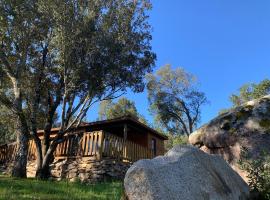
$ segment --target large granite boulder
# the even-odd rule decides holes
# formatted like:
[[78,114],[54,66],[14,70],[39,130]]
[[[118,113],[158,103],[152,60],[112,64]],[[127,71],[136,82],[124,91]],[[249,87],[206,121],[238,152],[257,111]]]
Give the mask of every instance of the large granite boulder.
[[248,102],[245,104],[220,115],[212,120],[207,124],[203,126],[190,135],[189,140],[190,143],[199,147],[204,151],[211,154],[219,154],[246,180],[246,173],[239,168],[238,162],[241,157],[241,153],[243,149],[247,149],[250,159],[254,159],[261,155],[262,150],[270,152],[270,95],[269,95],[262,98]]
[[219,156],[214,156],[207,154],[195,147],[191,146],[176,146],[168,152],[165,156],[161,156],[150,160],[141,160],[133,164],[126,174],[124,181],[125,193],[129,200],[226,200],[240,200],[248,199],[249,195],[249,190],[248,186],[236,172]]

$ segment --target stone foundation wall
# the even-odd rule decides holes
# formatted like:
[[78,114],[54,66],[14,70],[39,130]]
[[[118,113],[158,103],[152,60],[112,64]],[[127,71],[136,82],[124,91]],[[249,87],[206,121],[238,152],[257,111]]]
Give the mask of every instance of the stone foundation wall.
[[[110,158],[103,158],[100,160],[98,160],[94,157],[82,157],[78,158],[67,158],[55,159],[53,163],[50,165],[52,177],[52,179],[61,180],[65,179],[70,181],[93,182],[97,182],[112,179],[117,179],[121,180],[124,178],[125,174],[129,167],[130,167],[131,163],[121,161]],[[36,161],[29,161],[27,167],[27,177],[34,177],[36,170]]]

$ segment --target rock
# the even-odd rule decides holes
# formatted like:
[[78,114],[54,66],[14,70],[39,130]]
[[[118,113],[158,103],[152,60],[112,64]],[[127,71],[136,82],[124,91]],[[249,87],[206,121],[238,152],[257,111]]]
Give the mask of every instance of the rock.
[[77,176],[77,173],[75,172],[68,172],[68,174],[67,178],[73,178]]
[[71,182],[73,182],[73,183],[78,181],[78,178],[76,177],[74,177],[68,180]]
[[240,200],[248,199],[249,195],[249,187],[235,171],[220,157],[207,154],[195,147],[189,146],[176,146],[165,155],[149,160],[140,160],[133,164],[127,172],[124,180],[125,194],[129,200],[212,200]]
[[[219,154],[237,171],[242,175],[247,173],[242,171],[238,165],[238,162],[241,157],[241,149],[247,149],[249,155],[251,155],[250,159],[254,159],[260,156],[260,152],[265,151],[270,152],[270,95],[269,95],[262,98],[248,102],[225,113],[220,115],[212,120],[207,124],[203,126],[191,134],[189,138],[189,143],[200,147],[204,151],[211,154]],[[248,180],[246,176],[242,176],[246,181]]]

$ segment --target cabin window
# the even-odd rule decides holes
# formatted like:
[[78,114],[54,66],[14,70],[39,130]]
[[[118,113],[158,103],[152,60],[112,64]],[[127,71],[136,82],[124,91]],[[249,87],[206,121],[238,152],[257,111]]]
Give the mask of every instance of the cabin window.
[[152,138],[151,143],[151,149],[153,152],[155,157],[156,155],[156,139]]

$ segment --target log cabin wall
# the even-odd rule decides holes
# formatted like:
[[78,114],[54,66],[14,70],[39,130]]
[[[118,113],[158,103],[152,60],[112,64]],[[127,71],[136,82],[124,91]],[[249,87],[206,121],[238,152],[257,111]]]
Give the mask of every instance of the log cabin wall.
[[127,140],[130,141],[136,142],[135,143],[147,148],[148,146],[148,138],[147,134],[143,134],[139,132],[130,132],[132,131],[128,132],[127,136]]
[[153,150],[152,147],[153,149],[152,144],[152,140],[153,140],[157,143],[155,144],[156,146],[156,155],[154,156],[164,155],[165,151],[164,144],[164,140],[161,139],[155,135],[150,133],[147,134],[148,138],[147,136],[148,148],[152,150]]

